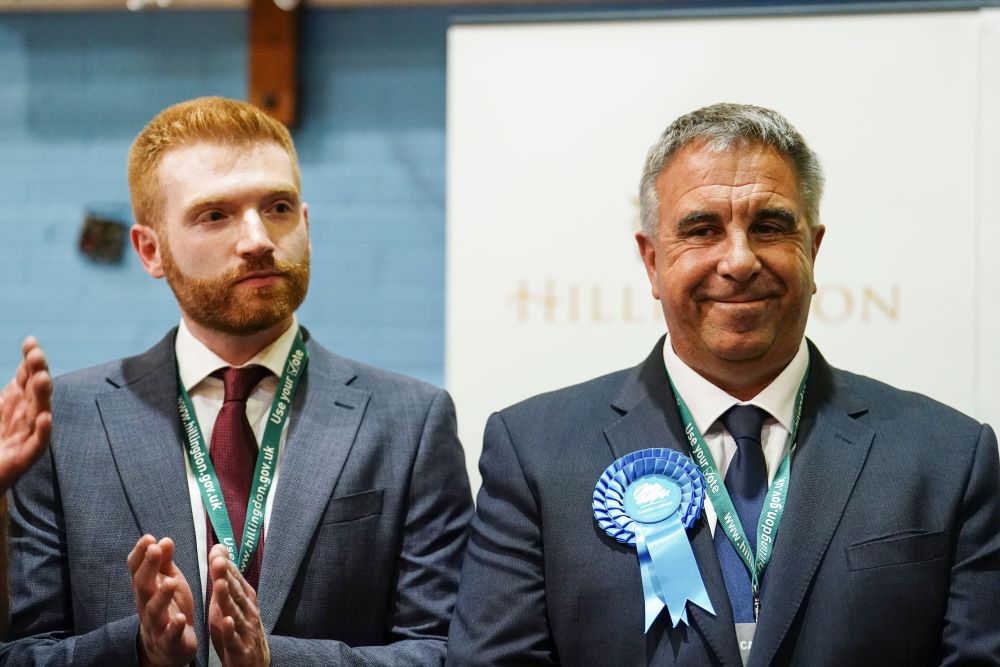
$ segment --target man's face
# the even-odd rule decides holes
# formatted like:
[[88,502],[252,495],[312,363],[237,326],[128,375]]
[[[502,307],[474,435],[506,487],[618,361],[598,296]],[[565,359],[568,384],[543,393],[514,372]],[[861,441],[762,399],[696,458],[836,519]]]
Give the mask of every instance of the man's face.
[[660,299],[675,353],[696,371],[723,388],[735,389],[766,386],[793,357],[803,336],[814,286],[813,265],[824,231],[808,227],[793,162],[770,147],[754,144],[715,152],[696,142],[679,151],[656,180],[660,203],[657,234],[652,238],[636,235],[655,299]]
[[153,277],[165,276],[185,316],[197,324],[219,332],[244,336],[288,322],[305,297],[308,285],[310,252],[307,207],[300,201],[290,157],[278,143],[224,144],[200,142],[170,150],[164,155],[158,168],[165,212],[156,234],[156,248],[145,268]]

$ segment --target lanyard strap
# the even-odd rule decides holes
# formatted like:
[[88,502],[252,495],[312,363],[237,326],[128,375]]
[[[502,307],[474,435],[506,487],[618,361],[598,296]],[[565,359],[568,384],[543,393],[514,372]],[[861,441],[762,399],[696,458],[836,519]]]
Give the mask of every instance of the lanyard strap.
[[757,527],[757,554],[753,554],[745,533],[713,457],[687,406],[671,380],[671,384],[685,428],[685,434],[688,440],[693,458],[701,470],[705,479],[707,492],[718,517],[717,529],[722,528],[749,572],[753,589],[755,614],[759,605],[760,581],[772,554],[773,545],[784,510],[788,487],[791,454],[795,446],[809,371],[808,366],[796,394],[792,429],[789,435],[789,450],[783,458],[768,491]]
[[308,355],[301,336],[301,332],[297,332],[285,364],[270,410],[260,445],[253,478],[254,482],[248,501],[242,541],[237,552],[234,535],[220,485],[189,395],[182,382],[178,371],[177,381],[179,390],[177,405],[186,440],[186,452],[200,489],[202,500],[220,543],[224,545],[242,573],[246,571],[260,543],[265,505],[271,490],[274,469],[280,449],[281,436],[299,381],[308,361]]

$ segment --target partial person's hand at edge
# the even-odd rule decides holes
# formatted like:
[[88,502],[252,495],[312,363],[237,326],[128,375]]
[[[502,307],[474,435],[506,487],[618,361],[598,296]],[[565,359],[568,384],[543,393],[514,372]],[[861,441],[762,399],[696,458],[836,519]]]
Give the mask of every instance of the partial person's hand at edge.
[[22,358],[11,381],[0,392],[0,493],[6,492],[43,452],[49,441],[52,423],[51,403],[52,383],[45,355],[36,338],[29,336],[22,344]]

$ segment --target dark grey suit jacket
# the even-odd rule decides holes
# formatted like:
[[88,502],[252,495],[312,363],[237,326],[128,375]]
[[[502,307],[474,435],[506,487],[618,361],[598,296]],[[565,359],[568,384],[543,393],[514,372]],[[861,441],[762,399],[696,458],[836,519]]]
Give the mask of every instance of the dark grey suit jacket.
[[[307,338],[310,361],[293,404],[263,556],[258,599],[274,665],[430,665],[442,663],[471,511],[471,498],[450,397],[443,390],[336,356]],[[175,561],[184,574],[197,602],[202,597],[176,398],[174,332],[145,354],[65,376],[54,381],[54,431],[49,453],[15,486],[11,511],[11,623],[6,644],[0,645],[0,663],[13,665],[135,665],[138,625],[125,558],[141,535],[170,536],[176,543]],[[194,623],[199,639],[198,665],[206,664],[209,641],[202,606],[196,602]]]
[[[867,378],[832,369],[811,345],[811,370],[785,512],[763,588],[761,613],[749,665],[1000,665],[1000,476],[994,431],[924,396],[903,392]],[[490,417],[480,466],[484,480],[472,529],[449,646],[449,666],[562,664],[575,666],[698,665],[741,665],[730,605],[708,525],[701,518],[688,533],[716,615],[688,606],[691,625],[671,628],[666,612],[643,634],[643,595],[635,549],[614,542],[596,525],[591,508],[594,486],[603,469],[619,457],[642,448],[667,447],[690,453],[662,361],[662,341],[641,366],[528,400]]]

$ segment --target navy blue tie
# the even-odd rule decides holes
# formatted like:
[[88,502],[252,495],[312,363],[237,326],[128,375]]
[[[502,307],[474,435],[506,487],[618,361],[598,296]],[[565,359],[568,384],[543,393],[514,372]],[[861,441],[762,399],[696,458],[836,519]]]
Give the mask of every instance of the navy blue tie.
[[[736,405],[722,415],[719,420],[736,442],[737,450],[727,470],[725,484],[752,551],[756,555],[756,531],[767,490],[767,470],[761,442],[761,431],[767,413],[758,407],[749,405]],[[748,570],[719,522],[716,527],[714,540],[733,610],[735,623],[754,622],[752,585]]]

